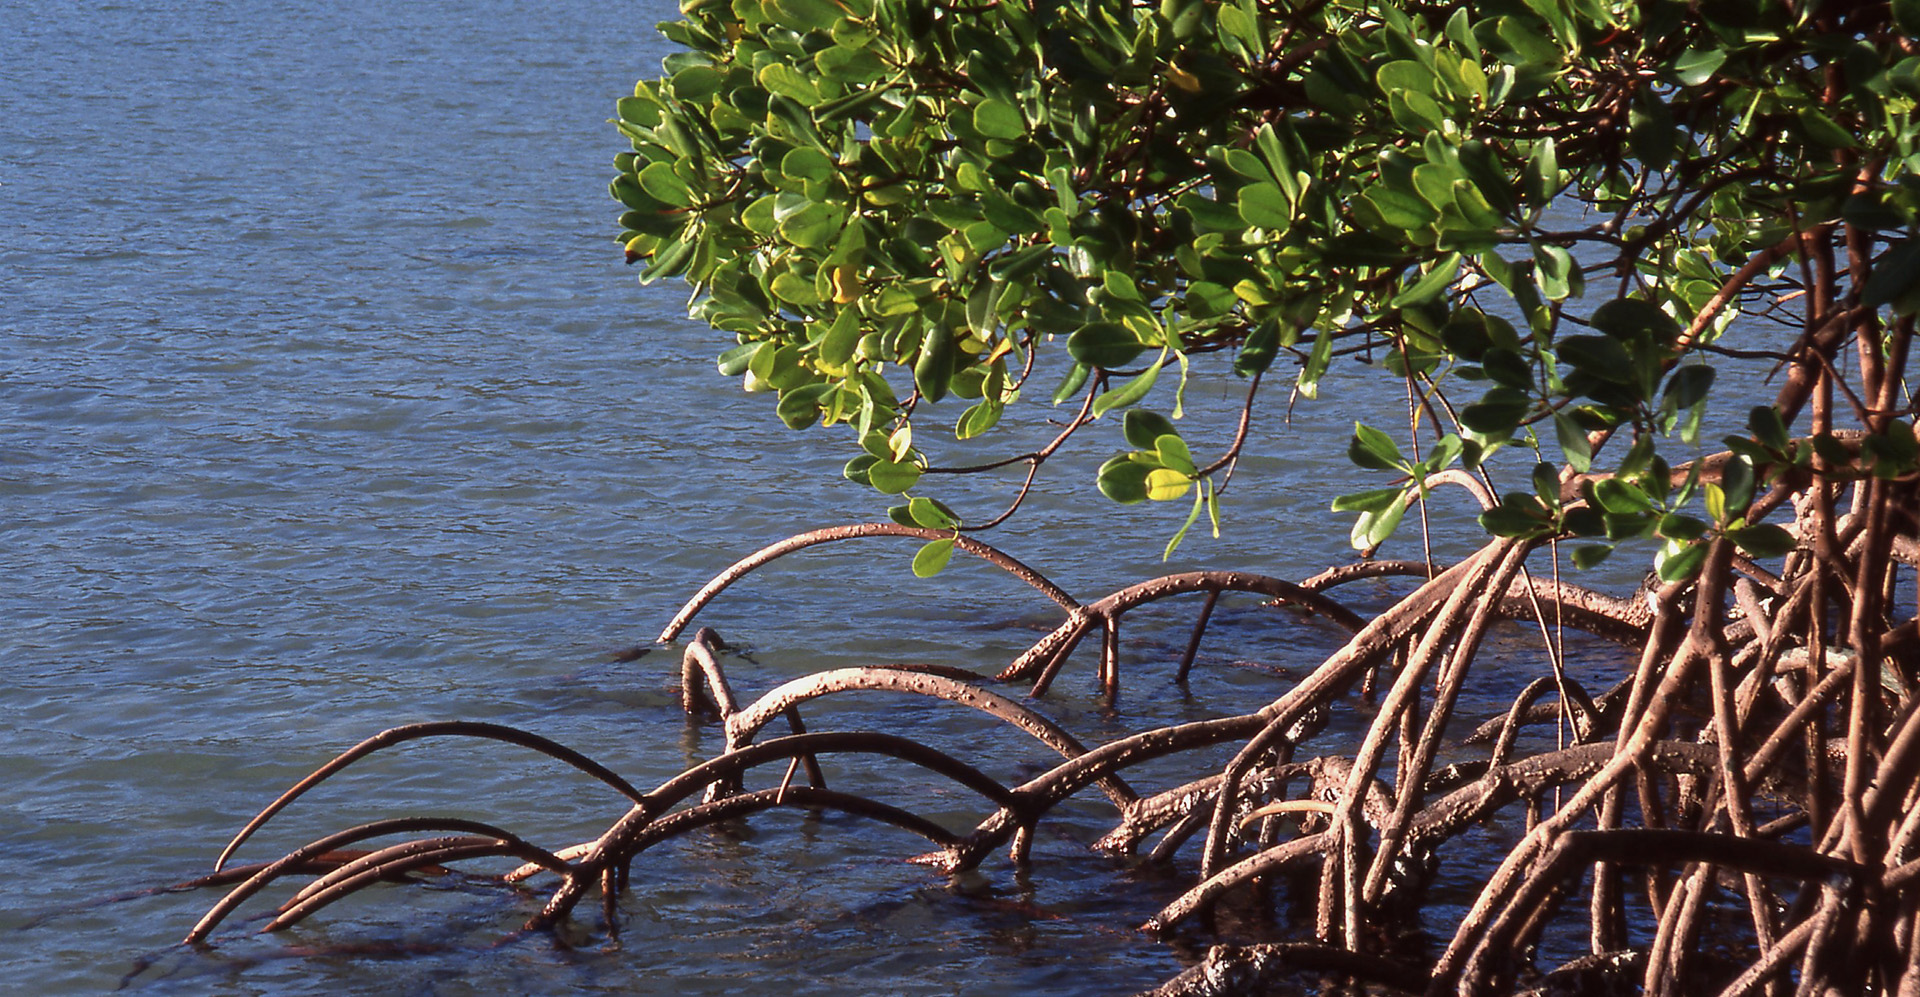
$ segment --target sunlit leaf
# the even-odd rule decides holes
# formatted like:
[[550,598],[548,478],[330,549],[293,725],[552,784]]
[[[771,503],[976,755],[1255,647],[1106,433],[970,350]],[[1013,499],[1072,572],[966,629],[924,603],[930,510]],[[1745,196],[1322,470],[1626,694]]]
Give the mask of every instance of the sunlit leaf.
[[928,578],[940,573],[950,561],[956,540],[950,538],[944,538],[926,543],[915,555],[912,562],[912,570],[917,577]]

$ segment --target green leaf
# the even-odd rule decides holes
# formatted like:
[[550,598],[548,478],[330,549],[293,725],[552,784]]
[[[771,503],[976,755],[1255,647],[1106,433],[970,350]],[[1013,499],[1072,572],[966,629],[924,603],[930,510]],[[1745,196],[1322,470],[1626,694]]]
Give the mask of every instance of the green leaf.
[[1628,344],[1668,344],[1678,338],[1682,330],[1678,322],[1657,305],[1647,300],[1636,298],[1622,298],[1607,302],[1596,308],[1590,319],[1591,324],[1609,337]]
[[1267,230],[1276,235],[1284,232],[1292,223],[1293,209],[1286,196],[1274,183],[1255,183],[1241,189],[1238,194],[1237,204],[1240,215],[1249,225]]
[[1411,91],[1434,96],[1436,80],[1433,71],[1418,61],[1402,59],[1385,63],[1376,71],[1375,81],[1383,96],[1389,96],[1397,92]]
[[1597,508],[1577,506],[1560,511],[1559,525],[1562,532],[1570,536],[1589,537],[1601,537],[1607,534],[1606,518]]
[[1103,464],[1097,473],[1097,485],[1100,491],[1113,501],[1123,504],[1134,504],[1148,500],[1147,479],[1154,467],[1128,459],[1128,455],[1122,454],[1110,459]]
[[1582,545],[1576,547],[1572,550],[1571,559],[1575,567],[1582,569],[1590,568],[1604,561],[1615,549],[1613,545]]
[[912,488],[922,476],[921,468],[913,462],[882,460],[877,460],[866,469],[869,482],[876,490],[886,494],[901,494]]
[[878,462],[878,458],[868,454],[863,454],[853,458],[847,462],[843,469],[843,476],[848,480],[859,484],[870,485],[870,469]]
[[1483,371],[1489,379],[1502,386],[1524,392],[1532,389],[1534,381],[1534,371],[1527,359],[1516,350],[1503,347],[1491,347],[1482,356]]
[[1543,244],[1535,247],[1536,274],[1539,279],[1540,293],[1550,300],[1559,301],[1572,295],[1577,272],[1577,267],[1568,249],[1555,245]]
[[815,180],[826,180],[834,174],[833,162],[823,152],[811,147],[800,147],[788,152],[780,161],[780,172],[787,176],[798,179]]
[[1606,336],[1570,335],[1555,339],[1554,350],[1563,361],[1600,380],[1615,384],[1629,384],[1632,380],[1632,359],[1626,348],[1617,340]]
[[1548,509],[1557,509],[1560,505],[1560,486],[1557,468],[1549,462],[1541,461],[1536,464],[1530,476],[1536,498]]
[[957,439],[964,440],[975,438],[987,432],[997,424],[1004,411],[1004,403],[991,398],[984,398],[966,410],[956,423],[955,434]]
[[1701,364],[1690,364],[1678,368],[1672,376],[1663,394],[1671,398],[1680,410],[1688,410],[1705,401],[1715,377],[1715,368]]
[[913,497],[907,504],[907,514],[914,524],[924,528],[940,530],[952,529],[957,526],[957,520],[944,505],[932,499],[923,497]]
[[1702,489],[1704,506],[1710,520],[1715,523],[1724,523],[1728,521],[1726,496],[1724,490],[1718,482],[1704,482]]
[[1659,518],[1656,528],[1657,535],[1665,539],[1680,541],[1690,541],[1698,538],[1707,532],[1708,524],[1695,517],[1677,513],[1669,513]]
[[775,298],[788,303],[800,305],[819,305],[820,300],[812,280],[789,271],[782,271],[775,276],[768,289]]
[[1665,167],[1671,160],[1680,138],[1680,132],[1666,105],[1651,88],[1641,90],[1634,103],[1629,118],[1629,144],[1635,156],[1646,166],[1653,169]]
[[835,387],[828,384],[812,384],[784,391],[777,406],[777,415],[789,428],[797,430],[806,428],[819,419],[822,398]]
[[844,308],[835,318],[826,334],[820,341],[817,348],[817,357],[823,366],[836,369],[844,368],[851,360],[858,345],[862,332],[859,311],[853,308]]
[[1759,524],[1726,531],[1727,537],[1749,556],[1756,558],[1772,558],[1782,556],[1793,549],[1797,542],[1791,533],[1779,526],[1772,524]]
[[928,328],[914,370],[914,382],[922,396],[930,402],[937,402],[946,396],[953,373],[956,349],[953,331],[943,322],[935,320]]
[[1858,148],[1860,143],[1854,136],[1815,107],[1803,106],[1797,110],[1797,120],[1802,130],[1814,143],[1829,149],[1849,149]]
[[819,103],[821,96],[818,89],[808,79],[806,75],[786,63],[775,62],[762,66],[757,75],[758,82],[769,92],[787,97],[804,106]]
[[1658,576],[1663,582],[1673,582],[1694,577],[1703,565],[1707,550],[1706,545],[1695,543],[1681,548],[1669,555],[1664,549],[1656,558],[1656,568]]
[[1267,165],[1255,154],[1245,149],[1231,147],[1218,149],[1218,157],[1235,173],[1247,180],[1257,182],[1274,180],[1274,175]]
[[1538,206],[1545,206],[1558,193],[1560,186],[1556,147],[1553,139],[1550,137],[1535,143],[1530,157],[1527,178],[1527,194],[1530,201]]
[[1025,122],[1018,109],[1006,102],[995,99],[988,99],[975,107],[973,113],[973,123],[975,130],[990,138],[1017,139],[1024,135],[1026,130]]
[[1153,448],[1161,466],[1188,475],[1198,473],[1189,449],[1181,437],[1173,433],[1167,433],[1155,439]]
[[1248,334],[1234,363],[1235,372],[1244,377],[1263,372],[1269,367],[1277,354],[1280,338],[1278,320],[1269,320],[1258,325]]
[[639,185],[649,195],[661,203],[684,207],[693,204],[692,195],[685,181],[674,172],[670,164],[663,162],[654,162],[642,169],[638,176]]
[[1789,440],[1787,429],[1779,411],[1772,406],[1755,406],[1750,411],[1748,425],[1756,440],[1768,449],[1777,453],[1785,453]]
[[[1110,390],[1096,399],[1093,405],[1092,413],[1096,418],[1116,408],[1123,408],[1133,405],[1149,393],[1157,380],[1161,367],[1159,361],[1151,364],[1141,373],[1130,379],[1118,389]],[[1167,351],[1163,348],[1162,359]]]
[[912,562],[913,573],[919,578],[928,578],[939,574],[947,565],[951,558],[955,542],[955,538],[944,538],[926,543],[915,555]]
[[1413,232],[1421,230],[1438,220],[1439,214],[1432,206],[1413,194],[1392,189],[1382,186],[1374,186],[1361,193],[1362,198],[1372,206],[1387,225],[1403,232]]
[[1151,410],[1134,408],[1126,412],[1122,421],[1123,434],[1127,442],[1142,450],[1156,449],[1157,442],[1161,436],[1178,436],[1177,430],[1172,421],[1165,416]]
[[1141,342],[1130,329],[1116,322],[1099,321],[1086,324],[1070,336],[1067,343],[1068,352],[1078,362],[1089,366],[1110,369],[1124,367],[1147,349],[1147,345]]
[[1809,439],[1816,454],[1831,465],[1838,467],[1846,467],[1852,463],[1853,456],[1846,446],[1833,434],[1824,432],[1816,434]]
[[1405,489],[1397,487],[1372,489],[1341,495],[1334,500],[1331,507],[1332,511],[1378,512],[1400,499],[1405,493]]
[[1298,377],[1298,386],[1301,395],[1310,399],[1317,398],[1319,382],[1329,367],[1334,337],[1331,332],[1323,330],[1316,335],[1314,345],[1307,362],[1303,365]]
[[1697,86],[1707,81],[1727,59],[1727,50],[1717,48],[1688,50],[1672,63],[1672,70],[1676,78],[1686,87]]
[[1533,401],[1528,395],[1510,388],[1501,387],[1489,390],[1479,402],[1470,404],[1460,411],[1460,421],[1469,429],[1484,436],[1503,441],[1512,435],[1519,425],[1533,410]]
[[1057,406],[1074,395],[1083,387],[1091,373],[1091,368],[1086,363],[1075,363],[1069,370],[1051,397],[1051,404]]
[[[887,68],[883,60],[871,49],[835,46],[819,50],[814,57],[815,68],[824,76],[845,83],[866,83],[885,75]],[[847,103],[870,101],[878,97],[878,87],[853,93],[821,106],[821,120],[832,120],[836,111],[843,111]]]
[[1378,546],[1390,537],[1401,521],[1410,504],[1410,498],[1407,493],[1403,493],[1378,511],[1363,512],[1356,520],[1349,537],[1350,545],[1356,550],[1369,550]]
[[1169,559],[1174,551],[1197,520],[1203,505],[1208,504],[1204,493],[1196,492],[1194,502],[1185,521],[1178,531],[1173,535],[1163,552],[1163,561]]
[[841,209],[828,204],[812,204],[788,216],[777,224],[777,229],[782,238],[800,248],[813,248],[826,246],[840,234],[845,215]]
[[1532,496],[1510,492],[1502,498],[1501,504],[1479,514],[1478,521],[1485,530],[1499,536],[1521,538],[1529,538],[1544,535],[1550,531],[1547,510]]
[[1606,512],[1626,515],[1648,512],[1655,508],[1655,502],[1646,492],[1636,485],[1618,478],[1600,480],[1594,487],[1595,499]]
[[1145,480],[1145,489],[1147,498],[1154,501],[1164,501],[1182,497],[1191,487],[1193,482],[1186,473],[1163,467],[1150,470]]
[[1461,259],[1460,253],[1450,253],[1436,261],[1419,280],[1396,295],[1389,303],[1389,307],[1402,308],[1420,305],[1432,300],[1453,283],[1457,276]]
[[1920,0],[1892,0],[1891,5],[1893,17],[1903,33],[1910,37],[1920,37]]
[[1391,438],[1379,430],[1356,422],[1354,434],[1348,448],[1349,459],[1361,467],[1380,470],[1404,470],[1408,463]]
[[1732,515],[1743,517],[1752,501],[1755,479],[1753,465],[1749,459],[1735,455],[1723,465],[1720,485],[1724,493],[1725,505]]
[[1553,416],[1557,440],[1568,463],[1578,473],[1586,473],[1590,470],[1592,453],[1587,434],[1564,412],[1555,409]]
[[752,357],[766,344],[760,341],[738,345],[720,354],[717,360],[718,371],[724,376],[737,377],[747,372]]

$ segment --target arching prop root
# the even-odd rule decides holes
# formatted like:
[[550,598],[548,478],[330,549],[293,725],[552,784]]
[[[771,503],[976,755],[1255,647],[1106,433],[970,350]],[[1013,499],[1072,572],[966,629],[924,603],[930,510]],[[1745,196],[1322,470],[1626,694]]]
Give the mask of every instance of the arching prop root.
[[[1273,914],[1276,885],[1311,912],[1314,942],[1232,938],[1157,993],[1198,995],[1305,971],[1364,982],[1387,991],[1497,993],[1578,980],[1635,981],[1649,993],[1773,993],[1797,974],[1855,992],[1911,985],[1920,925],[1920,645],[1912,614],[1896,614],[1887,595],[1912,584],[1912,569],[1892,554],[1912,541],[1875,517],[1834,516],[1811,504],[1794,531],[1805,540],[1777,575],[1737,560],[1727,542],[1714,541],[1697,578],[1620,600],[1528,574],[1534,544],[1501,539],[1456,565],[1367,562],[1294,583],[1238,571],[1171,574],[1083,603],[984,543],[963,548],[1027,580],[1068,616],[992,679],[959,669],[880,665],[834,669],[792,679],[751,698],[737,694],[719,635],[702,628],[682,647],[682,704],[691,721],[721,724],[725,751],[644,793],[601,765],[538,735],[498,725],[447,721],[393,728],[339,755],[267,806],[220,855],[219,864],[302,794],[369,755],[413,742],[461,736],[522,747],[561,761],[624,796],[628,806],[596,840],[549,849],[491,825],[449,816],[377,821],[327,836],[250,870],[187,936],[201,943],[242,904],[291,875],[313,876],[265,925],[283,928],[372,883],[424,866],[507,856],[520,860],[507,881],[559,880],[527,927],[551,928],[597,892],[611,933],[632,864],[655,845],[696,829],[778,808],[831,810],[902,828],[934,847],[915,861],[949,871],[972,869],[1000,848],[1024,864],[1037,825],[1062,803],[1095,786],[1115,810],[1114,828],[1090,846],[1123,857],[1159,833],[1142,861],[1198,864],[1191,888],[1140,920],[1148,932],[1200,931],[1221,904]],[[1120,622],[1128,611],[1165,598],[1200,596],[1196,625],[1167,679],[1184,682],[1220,597],[1241,592],[1304,608],[1350,632],[1338,650],[1258,709],[1089,743],[994,683],[1020,681],[1042,696],[1086,635],[1103,634],[1098,679],[1109,694],[1120,687]],[[844,696],[915,696],[952,704],[1022,736],[947,753],[900,733],[809,730],[801,712]],[[902,773],[967,789],[981,805],[972,828],[949,827],[912,808],[827,785],[821,760],[849,754]],[[824,542],[878,536],[922,538],[927,531],[881,524],[816,531],[767,548],[716,578],[666,628],[669,639],[727,585],[776,557]],[[1504,617],[1540,632],[1543,664],[1518,676],[1476,660],[1491,626]],[[1136,791],[1127,774],[1145,762],[1236,745],[1231,762],[1206,764],[1181,785]],[[1367,620],[1324,593],[1361,577],[1403,576],[1412,590]],[[1626,675],[1566,655],[1564,627],[1637,646],[1638,660]],[[1436,903],[1467,909],[1438,953],[1394,940],[1436,926],[1422,914]],[[1437,868],[1459,854],[1481,855],[1478,896],[1441,892]],[[986,774],[1007,763],[1005,744],[1030,745],[1048,767],[1017,785]],[[1375,673],[1384,679],[1359,727],[1329,727]],[[1534,967],[1532,952],[1566,952],[1572,943],[1592,952],[1556,967]],[[1494,715],[1469,715],[1462,703],[1504,688]],[[1488,844],[1485,827],[1511,827],[1510,846]],[[1726,936],[1726,909],[1744,910],[1745,926]]]

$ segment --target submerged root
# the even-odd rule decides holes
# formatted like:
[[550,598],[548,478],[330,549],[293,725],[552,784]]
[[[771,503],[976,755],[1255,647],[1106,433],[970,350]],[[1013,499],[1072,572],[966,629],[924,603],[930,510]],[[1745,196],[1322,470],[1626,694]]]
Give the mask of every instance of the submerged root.
[[[395,727],[337,756],[266,807],[219,856],[217,868],[284,807],[366,755],[409,741],[458,735],[523,746],[572,765],[628,799],[596,840],[547,850],[500,828],[451,817],[374,822],[317,840],[248,872],[187,936],[199,944],[244,902],[293,875],[316,877],[282,904],[266,930],[284,928],[377,881],[482,856],[519,858],[507,881],[559,878],[529,928],[552,928],[597,891],[611,932],[630,868],[656,843],[776,808],[841,812],[904,829],[934,846],[916,861],[947,871],[970,869],[1000,849],[1025,864],[1036,827],[1060,804],[1095,786],[1117,811],[1116,824],[1090,847],[1124,858],[1160,834],[1141,862],[1197,864],[1191,888],[1142,920],[1148,932],[1197,931],[1224,902],[1277,915],[1270,896],[1283,886],[1310,942],[1228,937],[1156,995],[1247,993],[1305,972],[1394,992],[1497,993],[1630,983],[1650,992],[1776,993],[1790,974],[1853,992],[1911,985],[1920,943],[1920,695],[1915,620],[1893,618],[1886,599],[1904,566],[1866,524],[1826,528],[1838,542],[1797,550],[1776,578],[1715,541],[1697,582],[1622,600],[1527,576],[1528,544],[1501,540],[1455,566],[1383,561],[1334,570],[1298,584],[1241,572],[1193,572],[1151,580],[1090,602],[1078,601],[1006,555],[973,541],[966,549],[1030,582],[1068,616],[992,679],[961,670],[878,666],[830,669],[737,698],[718,635],[702,628],[684,648],[681,677],[685,713],[723,726],[726,750],[647,792],[559,744],[514,728],[458,722]],[[1101,633],[1097,675],[1109,695],[1120,686],[1121,622],[1129,609],[1181,595],[1204,597],[1173,679],[1184,683],[1221,597],[1242,592],[1300,607],[1349,631],[1346,643],[1269,702],[1250,711],[1087,743],[1035,708],[989,686],[1018,680],[1043,695],[1087,635]],[[953,704],[1038,742],[1048,766],[1017,785],[987,775],[1003,752],[974,742],[951,754],[899,732],[809,731],[801,713],[841,696],[914,695]],[[1486,629],[1499,617],[1549,621],[1545,664],[1490,717],[1461,712]],[[970,829],[949,826],[905,805],[827,787],[822,759],[846,755],[969,790],[981,804]],[[926,533],[883,524],[806,533],[741,561],[705,588],[666,628],[669,639],[728,584],[781,555],[831,540]],[[1512,829],[1503,862],[1478,874],[1478,897],[1436,893],[1436,868],[1493,822]],[[1239,746],[1230,763],[1203,767],[1181,785],[1135,791],[1130,769],[1222,745]],[[1567,656],[1559,626],[1637,646],[1638,662],[1624,678]],[[1324,594],[1348,581],[1405,576],[1413,590],[1368,620]],[[1425,909],[1472,900],[1437,952],[1397,941],[1431,929]],[[1699,955],[1712,904],[1749,912],[1731,937],[1718,916],[1713,958]],[[1327,734],[1329,715],[1361,707],[1359,689],[1378,700],[1356,733]],[[1593,954],[1545,967],[1532,960],[1575,940]],[[406,840],[343,856],[344,847],[392,835]],[[768,725],[785,721],[784,736],[761,739]],[[1851,620],[1843,633],[1809,620]]]

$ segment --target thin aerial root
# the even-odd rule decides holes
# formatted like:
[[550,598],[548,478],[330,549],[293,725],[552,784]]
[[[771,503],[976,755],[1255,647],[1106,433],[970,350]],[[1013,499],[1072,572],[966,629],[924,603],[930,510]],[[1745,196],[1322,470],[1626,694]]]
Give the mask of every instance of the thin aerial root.
[[391,728],[365,740],[337,756],[290,788],[260,812],[230,841],[217,858],[214,867],[218,872],[241,845],[274,816],[309,790],[347,766],[373,752],[408,741],[441,736],[466,736],[501,741],[534,750],[571,765],[615,789],[630,800],[639,801],[643,795],[622,777],[582,754],[538,735],[503,725],[468,721],[437,721]]
[[408,817],[371,822],[328,835],[302,846],[278,860],[264,865],[223,897],[191,930],[183,941],[188,945],[202,942],[237,906],[283,875],[296,872],[314,858],[366,839],[394,834],[428,831],[461,831],[473,835],[518,842],[513,835],[486,823],[460,818],[436,817]]
[[1183,686],[1186,684],[1200,644],[1220,595],[1220,591],[1209,591],[1192,631],[1191,636],[1183,654],[1176,672],[1175,682]]
[[1257,853],[1226,868],[1198,884],[1164,907],[1141,926],[1141,930],[1151,933],[1161,933],[1189,917],[1202,912],[1216,902],[1224,893],[1257,877],[1274,873],[1323,855],[1335,846],[1333,832],[1322,832],[1291,840]]
[[1417,577],[1430,580],[1442,571],[1439,566],[1426,562],[1403,560],[1359,560],[1329,568],[1300,582],[1300,587],[1318,592],[1360,580],[1388,577]]
[[630,864],[639,854],[660,843],[698,829],[772,809],[831,810],[894,826],[916,834],[944,850],[959,846],[962,838],[932,821],[904,809],[853,794],[804,786],[786,787],[749,792],[693,806],[658,819],[624,844],[608,864],[608,868]]
[[1036,673],[1029,694],[1033,697],[1043,696],[1065,663],[1099,618],[1083,607],[1073,613],[1055,630],[1039,640],[996,676],[997,681],[1018,681]]
[[[1086,753],[1086,747],[1063,728],[1041,714],[1008,697],[970,683],[923,671],[886,667],[860,667],[819,672],[782,684],[727,719],[728,746],[743,747],[776,716],[790,711],[799,704],[825,696],[854,691],[882,691],[920,695],[946,700],[976,709],[1022,730],[1068,759]],[[1102,790],[1118,805],[1124,807],[1138,797],[1117,775],[1100,779]]]
[[827,732],[785,736],[737,748],[683,772],[646,795],[642,804],[634,809],[657,815],[690,795],[719,780],[730,778],[758,765],[805,755],[836,753],[854,753],[890,756],[940,774],[978,793],[1002,808],[1023,809],[1024,798],[972,766],[936,749],[904,737],[876,732]]
[[[796,767],[804,768],[807,774],[809,785],[821,789],[827,788],[825,775],[816,758],[811,755],[796,756],[785,779],[791,781]],[[790,707],[783,712],[791,734],[804,734],[808,731],[796,707]]]
[[1249,812],[1240,819],[1239,824],[1243,828],[1269,816],[1293,813],[1315,813],[1330,815],[1338,813],[1340,808],[1331,802],[1313,799],[1280,801],[1259,807]]
[[479,857],[506,856],[521,857],[518,851],[504,840],[461,836],[407,843],[418,850],[401,851],[406,845],[387,850],[393,854],[379,864],[364,869],[352,877],[334,880],[324,889],[310,894],[284,908],[281,913],[260,930],[265,934],[290,927],[314,913],[376,881],[401,875],[419,868]]
[[[1002,681],[1023,680],[1038,673],[1031,695],[1042,695],[1072,650],[1096,622],[1105,627],[1131,609],[1172,596],[1204,592],[1213,597],[1228,591],[1265,595],[1279,603],[1297,605],[1320,614],[1351,632],[1358,632],[1366,622],[1343,605],[1315,591],[1287,581],[1249,572],[1227,571],[1199,571],[1169,575],[1129,586],[1070,613],[1069,619],[1027,650],[997,676]],[[1103,667],[1109,659],[1103,653]]]
[[1099,677],[1103,695],[1110,704],[1118,693],[1120,684],[1119,651],[1120,642],[1118,621],[1113,615],[1103,618],[1101,658],[1101,664]]
[[1032,568],[991,546],[966,535],[955,536],[954,532],[905,526],[889,522],[856,524],[810,531],[773,544],[737,562],[710,581],[680,609],[658,637],[660,643],[672,641],[706,605],[732,584],[764,564],[790,553],[820,544],[869,537],[905,537],[928,541],[953,539],[955,549],[981,558],[1024,581],[1069,612],[1079,608],[1079,603]]
[[480,834],[423,839],[401,843],[371,852],[320,877],[299,890],[280,907],[282,911],[290,910],[310,898],[357,877],[364,877],[364,881],[392,876],[380,871],[398,861],[435,851],[484,844],[497,851],[488,853],[510,854],[554,871],[565,872],[569,867],[555,855],[528,844],[516,836]]
[[682,686],[681,690],[683,711],[691,717],[710,712],[724,720],[736,713],[738,706],[718,656],[721,641],[718,634],[710,628],[704,627],[697,631],[682,655]]
[[[501,881],[510,883],[521,882],[544,871],[552,871],[564,873],[565,869],[555,869],[546,863],[538,862],[528,862],[501,876]],[[583,842],[552,851],[553,856],[565,863],[571,863],[590,853],[596,842]]]

